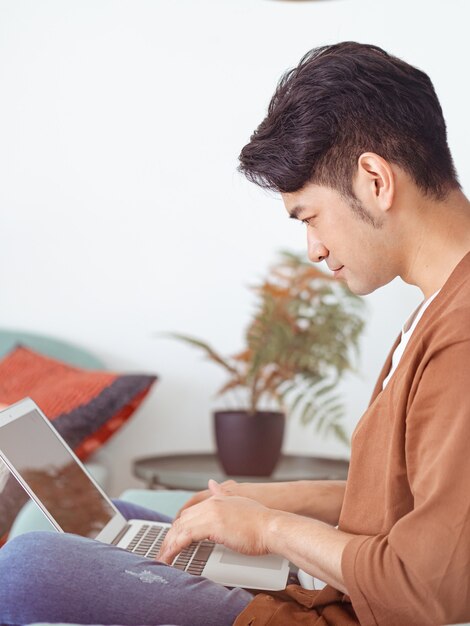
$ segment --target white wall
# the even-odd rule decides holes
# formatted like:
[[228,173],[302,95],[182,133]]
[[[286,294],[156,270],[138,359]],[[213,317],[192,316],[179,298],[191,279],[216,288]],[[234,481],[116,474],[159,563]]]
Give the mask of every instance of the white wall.
[[[183,450],[204,450],[212,447],[210,414],[213,394],[224,375],[185,345],[155,337],[155,333],[174,329],[208,339],[224,353],[238,350],[253,301],[247,287],[263,274],[279,248],[304,249],[304,230],[286,219],[280,200],[250,185],[235,172],[238,153],[263,116],[279,76],[313,46],[349,39],[378,44],[427,71],[434,81],[448,121],[450,141],[463,184],[468,187],[467,155],[469,146],[468,85],[467,75],[469,6],[467,0],[376,1],[342,0],[295,2],[272,0],[0,0],[0,279],[1,289],[0,326],[20,328],[56,335],[95,351],[112,369],[157,372],[162,378],[140,411],[106,448],[114,473],[113,494],[136,482],[130,474],[130,461],[134,456]],[[368,297],[369,321],[362,348],[361,376],[344,382],[349,414],[348,427],[351,431],[367,403],[377,372],[399,327],[421,296],[416,289],[396,283]],[[310,430],[290,422],[285,450],[343,456],[348,452],[334,441],[317,440]]]

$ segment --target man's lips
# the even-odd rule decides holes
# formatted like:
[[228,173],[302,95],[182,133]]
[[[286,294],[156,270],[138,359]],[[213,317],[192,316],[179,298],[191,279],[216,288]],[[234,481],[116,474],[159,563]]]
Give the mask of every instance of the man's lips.
[[345,265],[343,265],[331,270],[336,278],[336,276],[337,276],[344,266]]

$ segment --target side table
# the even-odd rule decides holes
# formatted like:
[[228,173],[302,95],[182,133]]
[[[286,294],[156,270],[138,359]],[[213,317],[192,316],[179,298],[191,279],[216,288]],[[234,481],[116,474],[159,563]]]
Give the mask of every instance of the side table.
[[188,453],[182,454],[161,455],[136,459],[133,464],[133,472],[135,476],[145,481],[148,488],[153,489],[159,488],[192,490],[197,491],[206,489],[208,480],[212,478],[220,482],[230,478],[243,482],[280,482],[300,480],[317,480],[326,479],[343,480],[347,478],[349,464],[347,460],[329,458],[292,455],[282,455],[280,460],[273,474],[269,477],[238,477],[225,475],[219,463],[216,453]]

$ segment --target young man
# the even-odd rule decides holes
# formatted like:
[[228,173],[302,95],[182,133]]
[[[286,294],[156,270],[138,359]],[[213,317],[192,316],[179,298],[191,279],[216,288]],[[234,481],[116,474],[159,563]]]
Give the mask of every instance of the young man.
[[282,486],[210,485],[210,492],[196,497],[177,519],[161,551],[166,562],[192,540],[209,536],[246,554],[280,553],[306,571],[331,585],[321,592],[300,594],[294,589],[279,599],[259,594],[236,621],[236,625],[301,623],[316,624],[320,613],[329,624],[376,624],[392,626],[460,622],[470,620],[470,493],[467,482],[470,475],[470,237],[470,203],[461,191],[446,140],[446,127],[433,85],[425,74],[376,47],[349,42],[313,50],[279,82],[266,117],[242,151],[240,168],[251,181],[281,193],[289,216],[306,223],[309,259],[325,263],[355,294],[368,294],[398,276],[421,289],[425,301],[407,322],[380,375],[370,405],[353,435],[350,472],[347,484],[304,483]]
[[[208,537],[246,554],[281,553],[306,572],[329,583],[322,591],[309,591],[292,584],[284,593],[251,595],[242,590],[230,590],[92,540],[50,533],[30,533],[9,542],[0,552],[0,623],[16,624],[37,621],[72,621],[107,624],[160,624],[165,620],[180,624],[255,626],[305,624],[404,626],[461,622],[470,619],[470,493],[466,482],[470,472],[470,404],[467,395],[470,384],[470,204],[460,189],[449,151],[442,112],[430,80],[425,74],[374,46],[345,43],[313,50],[281,80],[264,120],[241,153],[241,170],[254,182],[281,192],[289,215],[306,223],[309,255],[313,262],[323,262],[357,294],[367,294],[398,276],[423,290],[424,302],[406,324],[380,374],[370,405],[353,435],[349,481],[276,484],[209,483],[209,489],[190,500],[173,525],[161,550],[160,561],[167,562],[191,541]],[[142,517],[145,513],[120,503],[124,515]]]

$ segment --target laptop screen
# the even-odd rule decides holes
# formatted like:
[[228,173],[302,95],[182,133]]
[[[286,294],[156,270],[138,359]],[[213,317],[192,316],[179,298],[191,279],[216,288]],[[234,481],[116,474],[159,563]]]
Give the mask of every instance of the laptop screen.
[[[74,533],[87,537],[94,538],[116,514],[116,510],[90,479],[83,467],[70,452],[56,432],[38,412],[31,411],[0,427],[0,450],[7,460],[54,519],[64,532]],[[0,492],[4,481],[0,480]]]

